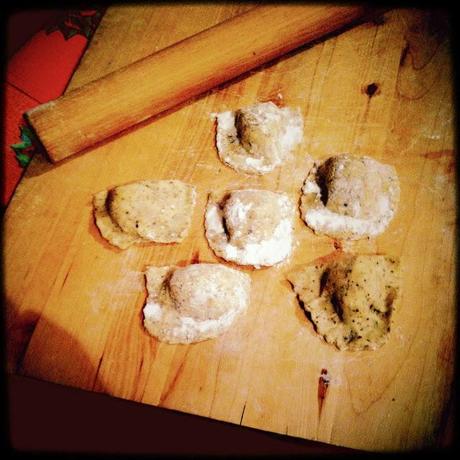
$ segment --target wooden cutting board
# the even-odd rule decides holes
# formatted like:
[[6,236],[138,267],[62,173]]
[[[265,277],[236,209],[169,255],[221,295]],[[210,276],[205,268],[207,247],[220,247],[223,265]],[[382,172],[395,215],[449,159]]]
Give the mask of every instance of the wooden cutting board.
[[[53,166],[38,154],[29,166],[4,216],[4,279],[5,283],[8,366],[10,372],[278,433],[362,449],[377,450],[413,449],[436,444],[449,403],[453,374],[456,209],[453,134],[452,72],[445,18],[432,12],[400,9],[294,53],[219,88],[89,152]],[[142,327],[142,309],[146,295],[143,273],[146,265],[184,264],[194,260],[217,262],[203,234],[203,213],[208,191],[251,186],[286,192],[296,200],[312,159],[345,152],[370,155],[397,168],[402,190],[399,212],[386,232],[375,240],[347,245],[348,250],[385,253],[402,258],[402,296],[388,344],[374,352],[340,352],[320,339],[299,307],[284,274],[293,266],[335,251],[334,240],[314,235],[297,217],[295,250],[289,262],[276,267],[249,272],[253,281],[252,301],[248,313],[220,338],[186,346],[158,343]],[[237,5],[211,4],[117,6],[109,8],[69,86],[74,88],[250,8],[251,4]],[[92,194],[132,180],[176,178],[195,184],[199,193],[190,235],[182,244],[137,246],[121,251],[103,241],[92,219]],[[305,139],[301,149],[282,167],[265,176],[255,178],[238,174],[218,161],[214,145],[215,128],[210,113],[268,100],[301,107],[305,122]],[[330,380],[326,388],[318,382],[325,369]]]

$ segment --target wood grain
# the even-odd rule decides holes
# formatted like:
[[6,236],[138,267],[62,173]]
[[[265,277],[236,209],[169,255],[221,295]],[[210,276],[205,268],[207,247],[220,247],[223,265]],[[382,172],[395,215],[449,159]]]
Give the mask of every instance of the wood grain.
[[340,29],[363,16],[365,9],[361,6],[320,5],[267,5],[258,7],[209,28],[69,92],[59,98],[36,107],[26,113],[26,117],[45,148],[51,160],[55,162],[82,151],[134,125],[203,93],[213,87],[284,54],[308,42]]
[[[12,372],[264,430],[367,450],[404,450],[437,445],[452,386],[455,333],[455,166],[451,62],[444,18],[432,12],[402,9],[388,12],[378,24],[367,23],[268,65],[128,134],[85,154],[54,165],[35,155],[9,206],[4,217],[4,274],[6,302],[8,367]],[[312,158],[323,158],[338,152],[367,154],[395,166],[401,181],[400,210],[386,232],[376,239],[345,245],[344,250],[384,252],[401,258],[403,274],[401,300],[389,342],[376,352],[340,352],[321,341],[301,311],[284,275],[292,266],[335,251],[334,240],[313,235],[298,218],[296,222],[296,248],[290,261],[277,267],[249,272],[254,285],[250,310],[223,337],[193,345],[166,345],[148,336],[143,329],[141,311],[146,297],[143,275],[144,266],[183,263],[192,260],[217,261],[206,242],[203,231],[203,211],[208,191],[251,185],[286,192],[296,199]],[[190,235],[181,245],[142,245],[120,251],[103,242],[93,222],[91,204],[93,193],[129,181],[173,177],[195,184],[199,193]],[[111,7],[74,77],[72,88],[184,37],[240,12],[241,6],[219,5]],[[263,177],[242,176],[220,163],[215,151],[212,113],[267,100],[301,108],[305,122],[305,139],[301,149],[282,167]],[[326,369],[329,380],[326,392],[320,378]]]

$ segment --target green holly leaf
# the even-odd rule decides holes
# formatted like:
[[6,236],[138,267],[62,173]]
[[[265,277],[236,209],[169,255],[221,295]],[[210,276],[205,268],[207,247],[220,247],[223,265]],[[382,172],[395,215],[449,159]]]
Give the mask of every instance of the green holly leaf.
[[71,27],[67,27],[63,32],[64,38],[67,40],[80,33],[79,30]]
[[32,158],[32,157],[24,153],[19,152],[15,152],[16,156],[16,158],[20,166],[20,167],[25,168],[30,162]]
[[28,126],[24,125],[20,126],[20,136],[21,140],[29,146],[33,146],[34,135],[33,131]]
[[21,167],[26,167],[31,160],[32,156],[34,152],[34,142],[33,144],[34,135],[32,131],[28,126],[22,125],[20,128],[20,136],[21,142],[15,143],[10,146],[14,152],[18,162]]
[[10,146],[15,152],[18,151],[23,150],[31,146],[24,142],[20,142],[18,143],[13,144]]
[[16,151],[21,150],[23,150],[32,147],[32,141],[33,135],[28,127],[22,126],[20,128],[20,136],[21,142],[17,143],[11,145],[11,148]]

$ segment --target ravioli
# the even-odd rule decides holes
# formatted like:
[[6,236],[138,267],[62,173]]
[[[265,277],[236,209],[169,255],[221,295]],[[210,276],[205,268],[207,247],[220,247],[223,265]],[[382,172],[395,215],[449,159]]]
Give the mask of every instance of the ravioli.
[[287,276],[302,307],[313,324],[317,333],[328,343],[335,345],[340,350],[354,350],[377,349],[387,341],[391,326],[391,320],[399,292],[399,261],[395,258],[382,255],[358,255],[341,253],[326,260],[322,259],[293,269]]
[[303,219],[310,228],[319,234],[325,234],[335,238],[353,240],[368,237],[374,237],[382,233],[387,227],[397,211],[400,193],[399,181],[394,167],[379,162],[369,157],[341,154],[330,158],[323,162],[316,162],[309,174],[302,189],[301,204],[301,214]]
[[220,199],[214,195],[209,197],[205,218],[206,237],[211,248],[218,256],[228,261],[234,262],[240,265],[249,265],[259,268],[263,266],[272,266],[284,260],[291,254],[293,235],[293,219],[295,212],[295,207],[287,195],[266,190],[247,189],[233,191],[226,194]]
[[145,273],[148,295],[143,311],[144,317],[144,325],[149,334],[164,342],[188,344],[214,338],[220,335],[230,328],[238,316],[245,312],[249,305],[251,280],[249,275],[220,264],[200,263],[180,268],[171,266],[159,267],[149,267]]
[[108,191],[104,191],[97,193],[93,199],[95,219],[102,236],[112,244],[124,249],[135,243],[149,242],[166,243],[174,243],[182,241],[187,234],[190,226],[196,196],[195,187],[177,180],[162,180],[160,181],[142,181],[118,186]]
[[217,115],[217,125],[216,144],[219,157],[227,165],[241,173],[262,175],[270,172],[284,161],[290,152],[302,141],[303,133],[303,121],[299,110],[288,108],[278,108],[273,102],[264,102],[234,111],[225,111]]

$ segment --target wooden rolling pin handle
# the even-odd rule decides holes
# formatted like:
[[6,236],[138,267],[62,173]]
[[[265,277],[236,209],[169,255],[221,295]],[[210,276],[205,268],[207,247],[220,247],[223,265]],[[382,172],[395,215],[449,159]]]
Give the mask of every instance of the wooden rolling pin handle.
[[301,5],[268,5],[255,8],[246,13],[223,22],[72,91],[51,102],[46,103],[26,112],[25,116],[46,150],[51,161],[56,162],[79,152],[153,116],[173,107],[218,85],[300,46],[338,30],[362,17],[366,11],[363,6]]

